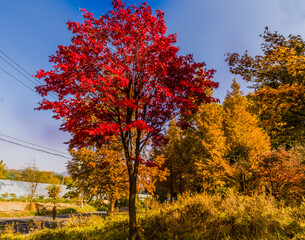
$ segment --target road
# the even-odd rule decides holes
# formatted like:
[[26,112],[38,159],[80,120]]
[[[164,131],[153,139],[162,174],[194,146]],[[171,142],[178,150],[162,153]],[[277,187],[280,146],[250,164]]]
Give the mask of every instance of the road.
[[53,217],[51,216],[39,216],[11,218],[0,218],[0,229],[3,229],[2,230],[6,228],[16,233],[18,232],[23,234],[27,234],[31,231],[35,229],[42,228],[42,226],[48,228],[53,228],[59,224],[64,224],[65,220],[67,220],[72,217],[87,217],[92,215],[105,216],[107,212],[105,211],[97,211],[99,212],[95,212],[76,214],[69,214],[57,215],[57,217],[56,221],[53,221]]

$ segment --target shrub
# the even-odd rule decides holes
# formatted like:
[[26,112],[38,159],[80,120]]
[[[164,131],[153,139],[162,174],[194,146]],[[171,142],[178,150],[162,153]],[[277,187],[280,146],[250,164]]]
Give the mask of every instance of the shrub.
[[6,199],[9,195],[9,193],[7,192],[2,194],[1,193],[1,198],[2,198]]
[[48,191],[49,198],[57,199],[59,194],[60,194],[61,190],[61,186],[60,186],[53,184],[51,186],[50,184],[47,188],[46,186],[46,190]]
[[279,148],[262,154],[257,157],[257,185],[262,184],[265,188],[268,193],[271,194],[279,200],[283,200],[287,204],[296,204],[300,203],[305,192],[305,166],[302,162],[300,158],[300,152],[294,149],[287,150],[283,147]]

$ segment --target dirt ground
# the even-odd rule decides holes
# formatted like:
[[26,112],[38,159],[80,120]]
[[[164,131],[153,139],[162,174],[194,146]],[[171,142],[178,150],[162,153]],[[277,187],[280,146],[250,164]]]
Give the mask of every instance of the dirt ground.
[[[10,213],[15,212],[21,212],[26,211],[26,208],[29,204],[29,202],[12,202],[0,201],[0,213],[2,212],[6,212]],[[34,202],[33,205],[34,205],[36,209],[46,207],[44,208],[50,209],[54,206],[53,205],[52,203],[46,203]],[[57,205],[58,209],[63,208],[70,208],[77,207],[77,205],[69,203],[57,203]]]

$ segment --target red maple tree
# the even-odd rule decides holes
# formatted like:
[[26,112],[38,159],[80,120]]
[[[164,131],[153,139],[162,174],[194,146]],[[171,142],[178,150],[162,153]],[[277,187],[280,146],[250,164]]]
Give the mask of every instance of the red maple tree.
[[50,56],[50,61],[54,63],[53,70],[47,71],[39,70],[36,77],[44,80],[45,84],[37,87],[37,91],[44,97],[51,93],[56,93],[59,99],[55,101],[43,100],[40,104],[39,110],[53,110],[54,118],[63,120],[61,129],[72,133],[72,138],[69,143],[70,148],[78,148],[86,146],[99,146],[110,143],[114,137],[120,141],[124,150],[126,164],[129,177],[130,191],[129,197],[130,239],[135,239],[137,234],[135,205],[138,170],[139,164],[155,165],[152,161],[142,159],[141,154],[151,139],[154,144],[160,144],[164,143],[163,131],[168,121],[174,117],[187,115],[196,112],[199,105],[204,102],[215,101],[212,97],[206,94],[207,89],[215,88],[219,85],[211,80],[215,70],[205,70],[205,63],[196,63],[191,55],[183,56],[178,56],[179,48],[175,46],[177,34],[167,35],[163,12],[157,9],[155,17],[151,8],[146,2],[140,5],[127,7],[122,0],[112,0],[113,9],[98,19],[94,18],[92,14],[83,9],[84,23],[68,22],[68,27],[73,33],[72,44],[68,46],[59,46],[56,55]]

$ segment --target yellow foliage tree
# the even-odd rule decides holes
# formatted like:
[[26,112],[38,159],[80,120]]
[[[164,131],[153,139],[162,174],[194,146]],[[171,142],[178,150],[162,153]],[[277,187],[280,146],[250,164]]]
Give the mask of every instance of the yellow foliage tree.
[[112,146],[113,147],[107,147],[94,151],[83,148],[76,151],[72,150],[71,154],[73,158],[68,163],[67,167],[70,175],[75,182],[79,192],[81,192],[81,197],[88,196],[94,196],[101,197],[105,195],[109,195],[110,203],[108,214],[113,214],[115,201],[128,193],[128,188],[127,175],[124,164],[121,160],[120,152]]
[[258,115],[261,120],[261,125],[269,134],[271,138],[272,144],[276,147],[285,143],[295,144],[304,142],[305,136],[305,69],[305,41],[299,36],[289,35],[287,38],[277,32],[270,32],[267,27],[261,37],[265,40],[261,47],[263,54],[253,57],[249,56],[247,52],[242,56],[236,53],[229,54],[227,59],[232,73],[242,76],[244,80],[254,83],[253,87],[255,91],[251,96],[253,103],[253,111]]
[[194,152],[197,148],[197,142],[194,140],[192,135],[187,131],[183,131],[177,126],[177,122],[173,120],[169,123],[169,128],[166,135],[168,142],[165,146],[162,146],[153,150],[153,158],[156,159],[160,158],[164,159],[164,167],[169,172],[164,182],[157,181],[158,194],[162,197],[166,196],[172,200],[175,199],[178,194],[181,194],[188,190],[193,192],[198,186],[195,179],[196,173],[196,169],[194,163]]
[[0,160],[0,179],[7,179],[9,175],[9,171],[6,165],[3,161],[4,160]]
[[166,181],[158,185],[159,190],[166,192],[170,192],[171,197],[189,191],[195,192],[206,191],[212,193],[230,185],[236,186],[240,192],[247,192],[250,188],[254,187],[253,175],[253,171],[256,167],[255,156],[264,153],[270,149],[270,142],[269,137],[265,131],[259,127],[259,121],[257,117],[249,111],[250,103],[240,90],[239,84],[233,79],[232,90],[227,95],[223,105],[215,103],[204,104],[200,106],[197,113],[188,122],[192,126],[186,130],[180,129],[175,121],[171,122],[167,134],[169,141],[165,147],[155,150],[155,155],[165,157],[165,165],[168,169],[170,174]]
[[153,162],[157,165],[148,167],[143,165],[139,165],[139,178],[138,183],[139,181],[138,190],[139,192],[144,191],[146,191],[153,195],[155,195],[156,189],[156,183],[165,181],[167,176],[168,176],[168,170],[165,168],[160,167],[164,164],[165,160],[163,156],[159,156],[155,157]]
[[[119,145],[112,144],[106,147],[101,148],[97,150],[91,150],[83,148],[76,151],[72,150],[70,154],[74,157],[68,164],[68,170],[71,176],[79,190],[85,196],[102,196],[109,195],[110,203],[110,207],[108,213],[109,215],[113,215],[115,202],[119,199],[128,195],[128,175],[126,169],[125,162],[123,159],[123,153]],[[140,164],[139,171],[138,191],[142,191],[145,190],[153,194],[155,190],[155,185],[156,181],[163,181],[167,173],[168,172],[157,167],[147,167]],[[162,166],[164,159],[162,158],[157,158],[154,162],[157,166]]]
[[226,148],[226,140],[225,135],[223,129],[223,122],[224,118],[222,105],[214,103],[210,104],[204,104],[200,106],[199,110],[194,119],[194,125],[196,126],[196,130],[195,135],[197,135],[197,141],[199,141],[198,147],[200,150],[195,157],[195,164],[197,168],[197,173],[199,177],[202,182],[202,190],[212,192],[217,188],[225,185],[225,173],[230,172],[230,168],[228,162],[225,158]]
[[240,90],[240,86],[234,79],[231,88],[231,92],[228,92],[223,104],[224,112],[224,121],[223,123],[227,149],[227,157],[234,168],[233,178],[239,185],[239,190],[243,192],[247,191],[249,187],[249,183],[252,176],[250,169],[254,167],[255,163],[253,161],[255,156],[269,150],[270,146],[270,141],[268,136],[265,131],[260,128],[257,117],[249,112],[249,104],[247,99]]

